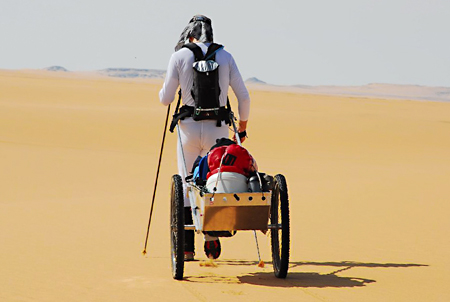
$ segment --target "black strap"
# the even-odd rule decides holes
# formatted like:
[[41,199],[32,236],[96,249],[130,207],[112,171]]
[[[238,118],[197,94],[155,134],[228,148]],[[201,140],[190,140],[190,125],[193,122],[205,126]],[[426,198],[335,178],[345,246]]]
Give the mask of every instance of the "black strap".
[[194,53],[195,59],[195,61],[200,61],[206,59],[204,58],[211,59],[215,60],[215,52],[220,49],[223,48],[223,45],[213,43],[209,46],[207,51],[205,55],[203,55],[203,51],[202,50],[199,46],[194,43],[189,43],[182,46],[189,49]]
[[179,110],[180,105],[182,96],[181,87],[178,92],[179,97],[178,99],[176,108],[174,114],[177,114]]
[[209,46],[204,58],[205,60],[209,60],[210,59],[215,60],[215,52],[224,47],[222,46],[224,45],[215,44],[217,43],[213,43]]
[[182,108],[181,106],[180,112],[173,115],[173,117],[169,130],[172,134],[173,133],[175,128],[179,121],[180,120],[182,120],[193,115],[194,110],[193,109],[191,106],[192,110],[187,106],[183,106]]
[[195,61],[200,61],[204,59],[204,57],[202,49],[194,43],[190,43],[183,45],[183,48],[187,48],[193,52],[195,57]]
[[[231,125],[231,121],[230,112],[228,108],[224,107],[220,107],[218,111],[218,115],[210,115],[206,116],[207,112],[206,114],[201,113],[195,116],[198,120],[217,120],[216,126],[221,128],[221,122],[224,121],[227,125]],[[185,105],[180,108],[178,112],[173,115],[173,118],[169,129],[172,134],[179,120],[183,120],[188,117],[194,117],[195,107]]]
[[225,123],[229,125],[230,127],[232,124],[232,120],[231,122],[232,116],[232,112],[230,103],[228,95],[227,96],[227,107],[226,107],[228,114],[227,119],[225,119]]
[[169,130],[172,134],[174,130],[174,129],[180,118],[179,117],[179,109],[181,101],[182,96],[181,89],[179,89],[178,94],[179,96],[176,107],[171,124]]

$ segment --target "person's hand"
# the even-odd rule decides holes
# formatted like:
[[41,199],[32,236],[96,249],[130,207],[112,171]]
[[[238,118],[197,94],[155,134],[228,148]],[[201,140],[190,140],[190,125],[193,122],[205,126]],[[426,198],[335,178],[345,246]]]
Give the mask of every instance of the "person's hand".
[[[238,132],[238,133],[242,133],[246,131],[247,126],[247,122],[249,121],[239,121]],[[246,139],[246,135],[242,137],[240,137],[241,143],[243,143]],[[233,136],[233,141],[238,142],[236,141],[236,137],[234,134]]]

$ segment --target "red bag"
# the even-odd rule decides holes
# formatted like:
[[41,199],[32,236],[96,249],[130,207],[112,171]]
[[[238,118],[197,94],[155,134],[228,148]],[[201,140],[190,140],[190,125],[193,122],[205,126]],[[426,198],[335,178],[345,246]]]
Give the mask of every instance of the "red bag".
[[219,172],[219,167],[221,172],[233,172],[242,174],[248,177],[251,173],[257,169],[256,164],[253,158],[246,149],[238,145],[235,144],[227,146],[222,146],[215,148],[209,153],[208,158],[208,164],[210,172],[208,173],[207,178]]

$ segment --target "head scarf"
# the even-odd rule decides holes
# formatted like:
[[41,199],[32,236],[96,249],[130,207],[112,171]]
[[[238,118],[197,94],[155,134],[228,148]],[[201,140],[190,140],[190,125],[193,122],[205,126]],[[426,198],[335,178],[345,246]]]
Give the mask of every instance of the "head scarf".
[[178,42],[175,47],[175,52],[182,48],[185,44],[189,43],[189,38],[192,37],[203,43],[213,43],[213,32],[211,24],[211,19],[203,15],[195,15],[189,22],[189,23],[185,28],[181,34]]

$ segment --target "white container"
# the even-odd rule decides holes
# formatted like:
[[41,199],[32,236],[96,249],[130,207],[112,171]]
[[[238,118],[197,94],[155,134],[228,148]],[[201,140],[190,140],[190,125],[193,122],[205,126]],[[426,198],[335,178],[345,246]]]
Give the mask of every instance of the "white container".
[[[221,172],[213,175],[209,177],[206,183],[206,187],[210,193],[214,192],[214,187],[218,188],[215,193],[237,193],[248,192],[248,188],[247,177],[241,174],[233,172]],[[217,182],[217,177],[219,179]]]

